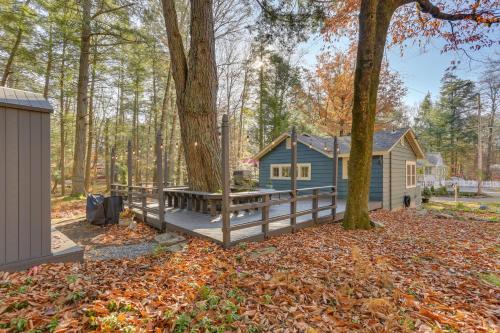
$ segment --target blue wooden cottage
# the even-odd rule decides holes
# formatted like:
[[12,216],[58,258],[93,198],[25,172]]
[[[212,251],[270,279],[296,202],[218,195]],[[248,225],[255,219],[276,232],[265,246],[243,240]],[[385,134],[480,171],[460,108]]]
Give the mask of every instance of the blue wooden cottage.
[[[419,205],[420,201],[420,191],[416,181],[416,161],[425,157],[412,129],[407,128],[392,130],[374,132],[373,155],[370,189],[370,201],[376,201],[381,202],[384,209],[394,210],[404,206],[404,196],[410,196],[411,206]],[[333,138],[303,134],[297,136],[297,167],[298,171],[297,180],[297,188],[303,188],[321,186],[332,184],[333,163]],[[279,190],[290,189],[290,180],[291,142],[290,133],[283,133],[254,157],[259,163],[259,182],[261,187],[269,187]],[[347,194],[348,166],[351,136],[343,136],[338,138],[339,145],[338,174],[338,198],[345,199]]]

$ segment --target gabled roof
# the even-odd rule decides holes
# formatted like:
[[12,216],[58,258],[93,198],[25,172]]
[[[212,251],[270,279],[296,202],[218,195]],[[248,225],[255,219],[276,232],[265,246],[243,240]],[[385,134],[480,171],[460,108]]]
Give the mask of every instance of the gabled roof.
[[[374,133],[373,154],[382,154],[391,150],[399,142],[402,137],[406,137],[417,158],[423,158],[424,154],[416,139],[414,132],[411,128],[401,128],[401,129],[382,131],[378,131]],[[331,158],[333,157],[333,137],[324,137],[305,134],[297,135],[297,141]],[[283,141],[291,135],[286,132],[282,134],[255,156],[254,159],[259,160]],[[338,137],[339,149],[339,156],[349,156],[351,145],[351,136],[343,136]]]
[[446,166],[442,157],[441,153],[437,152],[432,152],[434,153],[426,153],[425,155],[425,159],[420,162],[419,165],[424,166],[437,166],[444,167]]
[[53,110],[52,105],[44,98],[42,94],[35,93],[26,91],[3,87],[0,87],[0,107],[12,108],[32,111],[47,112],[52,112]]

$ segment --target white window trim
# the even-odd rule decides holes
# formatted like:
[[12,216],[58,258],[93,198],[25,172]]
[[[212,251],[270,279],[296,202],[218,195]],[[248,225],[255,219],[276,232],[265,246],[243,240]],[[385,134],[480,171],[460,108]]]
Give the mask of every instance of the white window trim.
[[348,179],[348,167],[349,157],[343,157],[342,160],[342,179]]
[[[282,169],[283,167],[287,167],[291,168],[291,164],[285,164],[287,163],[283,164],[271,164],[270,167],[270,179],[273,180],[291,180],[291,177],[283,177],[282,174]],[[312,170],[312,168],[311,163],[298,163],[297,166],[297,174],[298,172],[297,180],[311,180]],[[309,169],[309,176],[307,177],[300,177],[300,168],[303,167],[308,167]],[[273,170],[275,167],[279,168],[279,177],[274,177],[273,174]]]
[[[405,180],[406,188],[414,188],[416,187],[416,162],[414,161],[406,161],[405,168]],[[413,166],[415,167],[409,169],[411,170],[413,169],[415,173],[413,174],[414,175],[410,174],[410,184],[408,184],[408,166]],[[412,184],[411,185],[411,180],[415,180],[415,182]]]
[[286,149],[289,149],[287,150],[291,149],[291,139],[289,136],[288,139],[287,137],[285,141],[286,143]]

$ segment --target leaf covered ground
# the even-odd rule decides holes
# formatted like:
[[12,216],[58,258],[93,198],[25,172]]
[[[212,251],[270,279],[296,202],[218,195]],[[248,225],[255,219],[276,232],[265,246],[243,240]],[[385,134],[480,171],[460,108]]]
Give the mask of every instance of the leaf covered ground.
[[498,270],[500,223],[435,218],[432,214],[417,214],[413,211],[394,212],[375,212],[373,218],[385,224],[385,228],[368,231],[345,231],[339,224],[318,226],[258,243],[242,244],[227,251],[206,241],[191,239],[186,251],[172,254],[157,251],[153,254],[131,260],[87,261],[82,264],[57,264],[43,265],[28,272],[0,274],[0,326],[9,331],[35,330],[50,331],[197,332],[406,332],[498,332],[500,313]]

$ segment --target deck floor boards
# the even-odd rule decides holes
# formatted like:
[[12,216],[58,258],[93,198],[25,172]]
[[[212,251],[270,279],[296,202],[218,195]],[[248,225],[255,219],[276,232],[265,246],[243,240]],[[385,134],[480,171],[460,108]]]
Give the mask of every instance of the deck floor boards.
[[[196,236],[222,243],[222,221],[220,215],[213,217],[209,215],[178,208],[167,207],[165,211],[165,220],[167,229],[184,232]],[[290,213],[290,203],[270,206],[269,217],[284,216],[283,219],[269,224],[269,229],[271,232],[290,227],[290,219],[286,215]],[[237,230],[231,232],[231,241],[235,242],[262,235],[262,226],[255,226],[248,228]],[[238,215],[233,214],[231,217],[231,225],[235,225],[261,220],[261,211],[240,212]],[[336,221],[342,219],[345,209],[345,201],[337,199]],[[298,201],[297,208],[297,212],[304,211],[312,208],[311,200]],[[309,214],[297,217],[297,225],[304,224],[312,221],[312,214]],[[327,219],[331,214],[330,209],[318,212],[318,219]],[[381,208],[381,202],[370,202],[370,210]],[[332,201],[327,199],[319,199],[319,207],[326,206]],[[148,219],[158,220],[158,215],[148,214]],[[157,202],[147,204],[149,207],[158,207]],[[134,209],[137,213],[141,213],[139,209]]]

